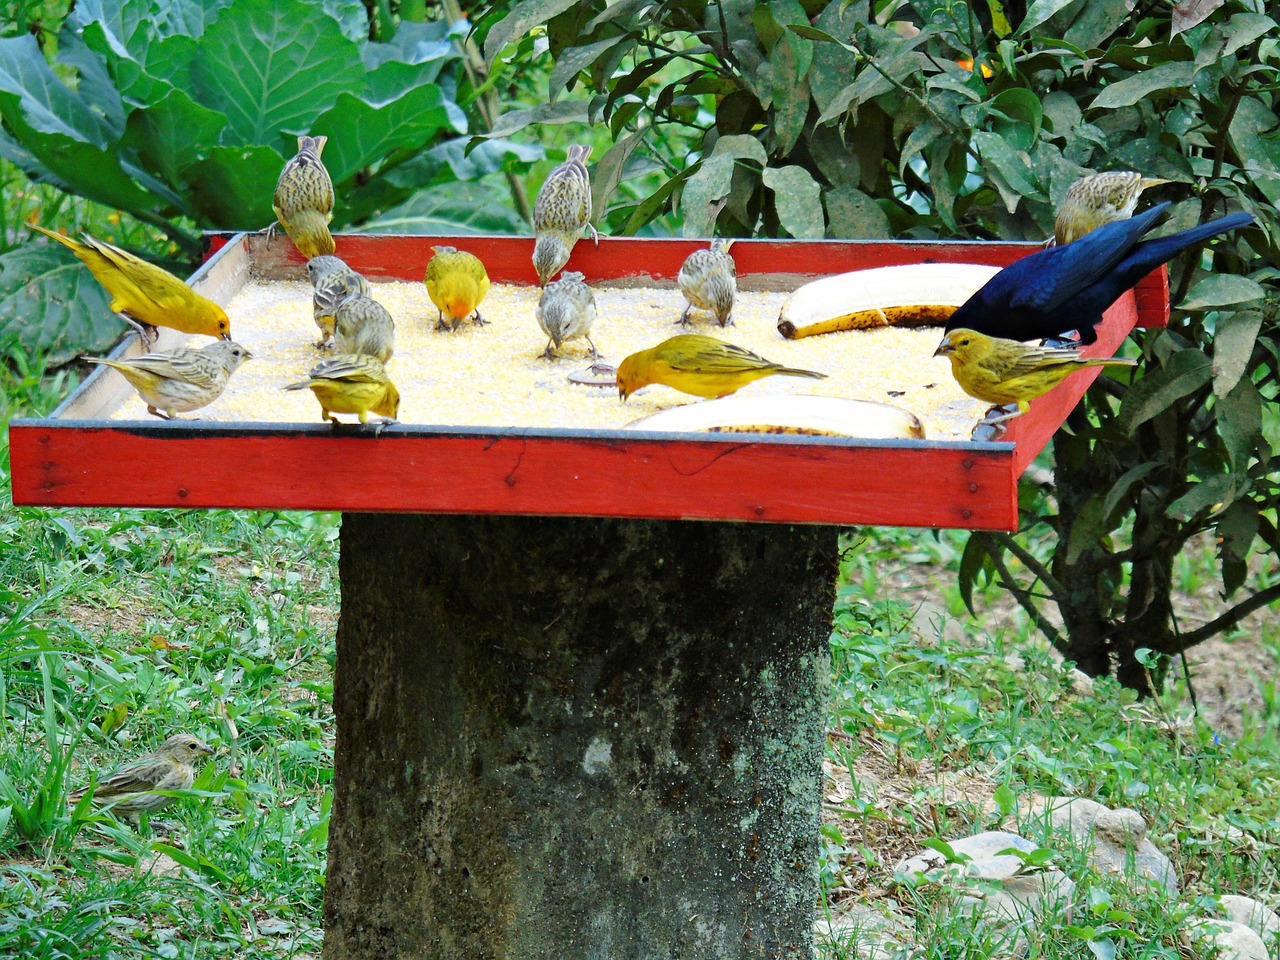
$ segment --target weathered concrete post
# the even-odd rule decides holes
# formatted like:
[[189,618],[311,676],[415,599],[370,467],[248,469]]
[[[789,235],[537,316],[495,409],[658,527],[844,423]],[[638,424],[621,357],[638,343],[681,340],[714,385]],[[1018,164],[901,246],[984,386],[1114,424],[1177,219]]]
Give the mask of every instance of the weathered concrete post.
[[342,522],[342,598],[335,700],[338,736],[326,899],[325,960],[659,960],[768,960],[809,957],[817,888],[816,858],[836,540],[835,528],[701,522],[350,514]]

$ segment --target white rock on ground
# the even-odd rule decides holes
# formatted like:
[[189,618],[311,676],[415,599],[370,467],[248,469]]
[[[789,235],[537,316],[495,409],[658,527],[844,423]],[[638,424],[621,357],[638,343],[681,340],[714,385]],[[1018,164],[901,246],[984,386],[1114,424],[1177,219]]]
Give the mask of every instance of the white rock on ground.
[[1187,929],[1193,937],[1208,938],[1215,947],[1214,960],[1269,960],[1269,955],[1265,944],[1260,936],[1244,924],[1228,920],[1212,919],[1201,919],[1190,922]]

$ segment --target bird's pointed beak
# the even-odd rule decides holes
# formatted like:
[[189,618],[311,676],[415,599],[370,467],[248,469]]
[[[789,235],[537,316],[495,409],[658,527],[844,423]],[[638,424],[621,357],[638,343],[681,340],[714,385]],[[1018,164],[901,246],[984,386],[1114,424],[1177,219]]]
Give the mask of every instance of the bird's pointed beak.
[[954,353],[954,346],[948,337],[944,337],[933,354],[934,357],[946,356]]
[[219,335],[219,339],[226,341],[231,341],[232,338],[229,332],[224,332]]

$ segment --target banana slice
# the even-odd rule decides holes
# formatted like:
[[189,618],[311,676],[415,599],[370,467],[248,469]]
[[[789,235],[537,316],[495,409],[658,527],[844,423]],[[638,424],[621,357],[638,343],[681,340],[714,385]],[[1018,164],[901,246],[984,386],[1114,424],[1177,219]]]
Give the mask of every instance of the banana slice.
[[681,432],[741,432],[850,437],[862,439],[924,439],[924,429],[918,417],[905,409],[887,404],[849,399],[797,394],[748,397],[734,396],[688,404],[660,411],[627,424],[627,429]]
[[834,275],[811,282],[795,290],[781,309],[778,330],[788,340],[825,333],[890,325],[917,326],[940,325],[1002,268],[975,264],[931,263],[875,268]]

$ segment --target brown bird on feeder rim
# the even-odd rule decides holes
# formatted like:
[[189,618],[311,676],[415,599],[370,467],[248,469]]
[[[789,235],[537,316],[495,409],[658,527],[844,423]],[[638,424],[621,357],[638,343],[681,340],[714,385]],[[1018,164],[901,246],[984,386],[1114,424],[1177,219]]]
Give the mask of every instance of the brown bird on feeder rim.
[[1052,242],[1059,245],[1069,243],[1103,225],[1132,216],[1142,192],[1151,187],[1167,183],[1168,180],[1145,177],[1139,173],[1130,171],[1110,171],[1083,177],[1072,184],[1066,192],[1055,219],[1055,235]]
[[334,253],[335,245],[328,227],[334,206],[334,189],[330,176],[320,157],[328,137],[299,136],[298,152],[283,168],[275,188],[273,207],[280,225],[301,253],[308,259]]
[[585,228],[589,228],[594,240],[598,245],[598,233],[591,224],[592,204],[589,174],[585,164],[593,149],[587,145],[569,146],[567,160],[552,171],[539,190],[533,214],[533,225],[536,238],[532,261],[543,286],[568,263],[571,251]]

